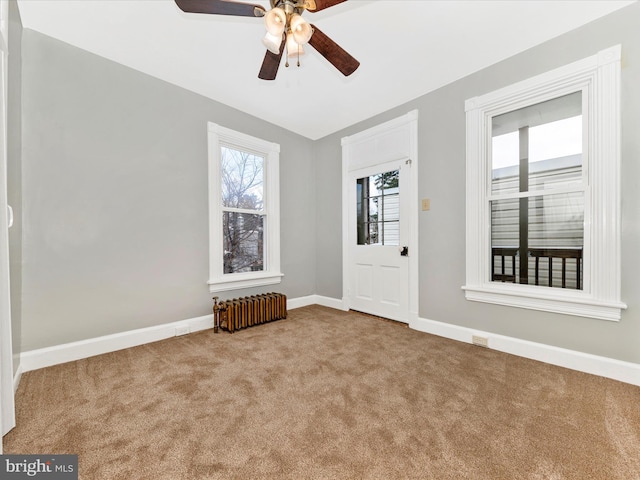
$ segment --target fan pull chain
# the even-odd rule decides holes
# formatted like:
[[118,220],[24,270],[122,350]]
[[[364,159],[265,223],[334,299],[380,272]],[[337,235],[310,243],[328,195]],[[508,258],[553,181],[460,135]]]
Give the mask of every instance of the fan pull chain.
[[283,38],[284,40],[282,44],[282,45],[286,52],[285,57],[285,67],[288,68],[289,66],[289,50],[286,45],[287,34],[286,30],[283,34]]
[[[300,59],[302,47],[300,44],[296,44],[297,48],[297,66],[299,67],[301,66]],[[289,46],[287,44],[286,49],[286,56],[285,67],[289,68],[289,54],[290,54],[289,50]]]

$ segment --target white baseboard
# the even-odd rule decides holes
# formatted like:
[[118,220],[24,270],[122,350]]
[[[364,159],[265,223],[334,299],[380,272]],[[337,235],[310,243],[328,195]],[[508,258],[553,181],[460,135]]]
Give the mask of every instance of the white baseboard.
[[[412,329],[471,344],[473,334],[487,338],[489,348],[503,352],[625,382],[640,386],[640,364],[631,363],[518,339],[417,317],[411,319],[409,325]],[[182,334],[213,328],[213,314],[141,329],[140,329],[24,352],[20,355],[20,365],[14,377],[14,390],[17,390],[22,373],[41,368],[111,352],[161,340]],[[287,300],[287,308],[291,310],[311,305],[320,305],[339,310],[347,310],[343,300],[317,295],[312,295]]]
[[472,335],[480,336],[488,339],[489,348],[499,351],[559,366],[640,386],[640,364],[632,363],[552,346],[528,341],[431,320],[419,318],[409,324],[412,329],[467,343],[472,343]]
[[289,310],[311,305],[319,305],[344,311],[349,310],[344,306],[344,302],[340,299],[336,299],[318,295],[310,295],[305,297],[301,297],[294,299],[287,300],[287,307]]
[[213,314],[156,326],[133,330],[80,341],[24,352],[20,355],[20,366],[24,372],[55,365],[145,344],[188,333],[191,333],[213,327]]
[[315,299],[316,295],[311,295],[292,299],[287,298],[287,309],[290,310],[307,306],[316,304]]
[[[205,316],[139,329],[104,336],[50,347],[24,352],[20,356],[20,373],[81,359],[153,342],[179,335],[213,328],[213,314]],[[317,304],[343,310],[342,301],[317,295],[311,295],[294,299],[288,299],[286,308],[291,309]],[[16,390],[20,379],[18,375],[14,380],[14,387]]]

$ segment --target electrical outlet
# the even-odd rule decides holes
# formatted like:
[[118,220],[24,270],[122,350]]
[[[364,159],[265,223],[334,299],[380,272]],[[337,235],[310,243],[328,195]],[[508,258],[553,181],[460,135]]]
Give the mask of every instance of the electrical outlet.
[[475,345],[483,347],[488,348],[488,338],[474,335],[472,337],[472,343]]
[[175,336],[179,336],[188,334],[190,333],[188,325],[180,325],[182,326],[177,326],[175,329]]

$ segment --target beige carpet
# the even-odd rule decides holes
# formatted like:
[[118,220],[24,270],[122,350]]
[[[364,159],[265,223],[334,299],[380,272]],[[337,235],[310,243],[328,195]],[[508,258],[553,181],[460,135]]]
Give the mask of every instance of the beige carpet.
[[81,479],[581,479],[640,479],[640,388],[413,331],[399,324],[356,313],[346,313],[315,306],[291,311],[288,319],[229,334],[206,331],[23,374],[17,396],[17,427],[4,438],[5,453],[78,453]]

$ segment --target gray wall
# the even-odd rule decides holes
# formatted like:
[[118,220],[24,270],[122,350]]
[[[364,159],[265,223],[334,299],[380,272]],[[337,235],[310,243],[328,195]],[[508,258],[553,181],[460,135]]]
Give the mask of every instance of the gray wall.
[[[341,216],[339,197],[341,152],[340,139],[404,114],[413,109],[419,109],[419,196],[431,199],[431,210],[420,214],[419,236],[420,242],[419,276],[420,280],[419,317],[627,361],[640,363],[640,314],[638,310],[640,298],[640,253],[637,248],[640,243],[640,135],[640,27],[640,4],[635,4],[606,17],[460,80],[399,107],[320,140],[316,144],[316,161],[324,166],[317,188],[319,258],[340,258],[342,252],[337,233],[320,248],[326,232],[333,232]],[[461,287],[465,282],[465,100],[494,90],[594,54],[619,42],[623,47],[622,98],[622,196],[623,200],[622,217],[622,299],[629,305],[620,322],[609,322],[466,301]],[[318,294],[338,298],[342,297],[342,271],[338,268],[321,267],[318,263]]]
[[[638,240],[640,235],[639,140],[636,134],[640,127],[640,29],[640,5],[636,4],[595,22],[338,133],[313,142],[225,106],[29,30],[23,32],[22,171],[23,224],[22,263],[22,351],[209,314],[211,304],[206,282],[208,276],[206,154],[206,124],[207,120],[281,144],[282,267],[286,276],[279,290],[294,298],[316,293],[337,299],[342,297],[341,240],[341,138],[417,109],[419,113],[420,198],[431,198],[431,211],[420,213],[420,317],[605,356],[640,363],[640,314],[636,313],[640,296]],[[618,42],[623,44],[623,239],[623,299],[629,306],[620,322],[608,322],[465,301],[461,287],[465,282],[465,100],[593,54]],[[233,297],[256,292],[234,292]]]
[[10,275],[12,327],[13,367],[15,375],[20,365],[22,310],[22,198],[21,153],[22,146],[21,135],[21,100],[22,96],[21,77],[21,59],[22,25],[16,1],[11,0],[9,4],[9,46],[8,69],[8,107],[7,144],[7,172],[8,202],[12,207],[14,212],[14,225],[9,231]]
[[312,141],[228,107],[30,30],[23,30],[22,109],[22,189],[24,212],[22,263],[22,347],[24,351],[210,314],[212,303],[208,289],[207,126],[208,120],[281,145],[281,266],[285,276],[280,286],[232,292],[228,297],[277,290],[295,298],[315,293],[315,226]]

